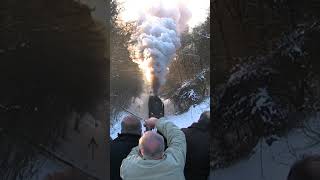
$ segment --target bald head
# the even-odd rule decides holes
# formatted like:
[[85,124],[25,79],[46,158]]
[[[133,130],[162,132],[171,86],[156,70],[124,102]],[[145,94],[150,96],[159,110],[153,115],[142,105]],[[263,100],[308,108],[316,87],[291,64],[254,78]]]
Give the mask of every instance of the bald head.
[[139,143],[139,147],[140,151],[144,158],[149,159],[161,159],[163,155],[165,146],[163,137],[157,133],[153,131],[148,131],[140,138]]
[[130,115],[130,116],[125,117],[122,121],[121,124],[121,133],[130,134],[132,134],[141,135],[142,131],[142,126],[140,120],[135,117]]
[[204,122],[202,123],[209,124],[210,122],[210,111],[204,111],[201,115],[199,119],[199,122]]

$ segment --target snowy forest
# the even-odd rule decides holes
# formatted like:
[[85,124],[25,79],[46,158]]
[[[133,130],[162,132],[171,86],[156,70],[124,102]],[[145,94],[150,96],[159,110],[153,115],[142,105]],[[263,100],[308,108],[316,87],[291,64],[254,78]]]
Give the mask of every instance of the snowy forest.
[[[276,180],[285,179],[292,163],[306,154],[320,153],[320,131],[319,127],[320,93],[320,67],[319,58],[320,18],[320,1],[274,0],[270,1],[260,0],[211,0],[212,12],[213,59],[212,64],[213,68],[212,99],[212,111],[214,116],[211,126],[211,167],[214,171],[211,179],[232,179],[240,176],[247,179],[271,179]],[[278,147],[284,143],[281,151]]]
[[[174,59],[169,66],[169,72],[167,75],[166,83],[161,87],[159,96],[165,100],[170,100],[174,106],[174,113],[182,113],[186,111],[193,105],[201,103],[205,98],[209,96],[210,88],[210,24],[209,7],[207,8],[208,14],[206,20],[197,26],[190,32],[186,29],[181,35],[181,46],[178,50]],[[119,120],[119,113],[125,109],[129,108],[132,103],[137,99],[141,98],[141,94],[146,93],[146,86],[143,79],[143,75],[136,63],[132,62],[128,48],[131,37],[137,27],[135,22],[127,22],[119,23],[119,15],[123,10],[122,3],[115,0],[111,2],[111,15],[110,54],[110,64],[111,68],[110,73],[111,77],[110,82],[110,113],[112,119],[116,121]],[[110,127],[115,123],[111,120]]]

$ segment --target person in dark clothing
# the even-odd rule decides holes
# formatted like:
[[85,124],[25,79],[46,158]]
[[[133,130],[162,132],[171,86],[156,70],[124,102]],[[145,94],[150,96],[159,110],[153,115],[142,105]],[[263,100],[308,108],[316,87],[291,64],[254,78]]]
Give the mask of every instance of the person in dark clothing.
[[313,156],[308,156],[302,159],[293,164],[288,175],[287,180],[320,180],[320,155],[311,155]]
[[184,172],[186,180],[207,180],[209,175],[210,169],[209,146],[209,131],[210,115],[210,111],[206,111],[202,113],[198,122],[194,123],[188,128],[182,128],[182,130],[186,136],[187,148],[186,162]]
[[130,152],[132,148],[137,146],[142,133],[142,126],[139,120],[133,116],[127,116],[122,120],[121,125],[121,133],[111,142],[110,155],[110,163],[111,169],[110,174],[111,180],[121,180],[120,173],[120,167],[123,159],[125,159]]

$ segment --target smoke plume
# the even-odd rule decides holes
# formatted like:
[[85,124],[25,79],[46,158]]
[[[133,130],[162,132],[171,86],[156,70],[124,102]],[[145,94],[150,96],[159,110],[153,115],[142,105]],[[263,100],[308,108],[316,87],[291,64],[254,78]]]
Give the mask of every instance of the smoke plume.
[[137,22],[137,29],[133,34],[128,48],[131,54],[131,58],[133,62],[137,63],[144,74],[148,83],[151,85],[154,94],[157,94],[159,89],[166,81],[166,75],[168,72],[168,67],[175,55],[177,49],[181,46],[180,41],[180,33],[186,29],[188,20],[191,18],[191,13],[182,3],[170,4],[172,5],[169,7],[160,2],[154,4],[143,12]]

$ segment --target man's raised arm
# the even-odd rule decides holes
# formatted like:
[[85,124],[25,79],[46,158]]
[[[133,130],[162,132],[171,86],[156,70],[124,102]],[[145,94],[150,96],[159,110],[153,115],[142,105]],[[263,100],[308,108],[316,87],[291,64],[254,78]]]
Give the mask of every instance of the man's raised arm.
[[173,155],[180,165],[184,166],[185,165],[186,153],[186,139],[184,134],[175,124],[171,122],[166,120],[166,118],[160,118],[155,124],[158,131],[163,134],[163,135],[167,140],[168,147],[165,153],[169,154],[169,153]]

